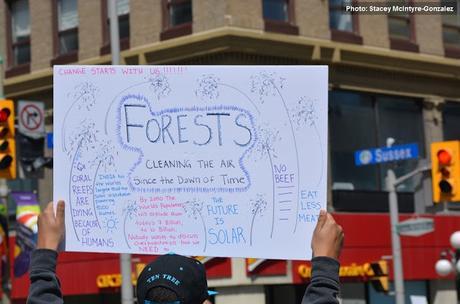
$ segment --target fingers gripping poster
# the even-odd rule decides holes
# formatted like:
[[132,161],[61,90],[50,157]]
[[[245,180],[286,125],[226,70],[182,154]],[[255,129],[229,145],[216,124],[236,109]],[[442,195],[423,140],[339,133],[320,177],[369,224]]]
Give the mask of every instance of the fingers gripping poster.
[[327,96],[328,88],[327,67],[322,66],[54,66],[54,133],[55,139],[54,200],[64,199],[66,203],[66,250],[75,251],[153,254],[175,253],[189,255],[291,259],[309,259],[311,255],[311,236],[321,209],[326,206]]

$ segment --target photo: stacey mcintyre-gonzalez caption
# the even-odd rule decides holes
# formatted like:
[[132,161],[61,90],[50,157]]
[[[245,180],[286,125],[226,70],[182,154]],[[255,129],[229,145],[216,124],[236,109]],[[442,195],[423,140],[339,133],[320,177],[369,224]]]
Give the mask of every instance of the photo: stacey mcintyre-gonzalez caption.
[[354,4],[352,3],[348,4],[345,2],[342,6],[342,10],[348,13],[371,14],[396,14],[394,15],[403,14],[457,14],[458,10],[458,5],[456,1],[448,1],[441,4],[425,2],[421,3],[413,3],[403,4],[399,2],[377,3],[364,3]]

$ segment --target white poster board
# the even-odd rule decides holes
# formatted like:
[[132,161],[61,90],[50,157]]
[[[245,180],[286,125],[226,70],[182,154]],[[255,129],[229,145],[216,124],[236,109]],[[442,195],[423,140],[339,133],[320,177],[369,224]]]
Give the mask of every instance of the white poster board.
[[327,118],[328,70],[326,66],[54,66],[54,73],[54,200],[66,200],[66,250],[75,251],[151,254],[177,253],[187,255],[289,259],[310,259],[311,236],[321,208],[326,206]]

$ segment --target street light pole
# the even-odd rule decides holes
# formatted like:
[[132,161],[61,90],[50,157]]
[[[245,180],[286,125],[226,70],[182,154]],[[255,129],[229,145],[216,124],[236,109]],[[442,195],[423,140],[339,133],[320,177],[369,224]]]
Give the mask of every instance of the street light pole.
[[416,175],[425,171],[431,170],[431,165],[426,165],[418,168],[401,177],[397,178],[393,170],[389,169],[387,172],[386,181],[386,185],[389,196],[389,206],[391,225],[391,235],[392,245],[393,265],[395,292],[396,304],[405,304],[405,299],[403,270],[401,246],[400,237],[398,231],[399,216],[398,211],[398,202],[397,198],[396,187],[400,184]]
[[[121,290],[121,304],[130,304],[134,303],[133,294],[133,287],[131,279],[132,278],[131,261],[131,254],[120,254],[120,267],[122,279]],[[119,33],[118,18],[116,10],[116,0],[108,0],[108,14],[110,22],[110,39],[112,59],[112,65],[120,65],[120,48]]]
[[460,263],[460,249],[456,249],[455,254],[455,261],[456,261],[455,265],[456,271],[456,284],[457,298],[457,302],[460,303],[460,270],[458,266]]
[[399,234],[397,230],[397,225],[399,221],[398,210],[398,204],[396,190],[396,177],[394,171],[390,169],[387,172],[386,182],[387,186],[387,190],[389,193],[389,207],[391,223],[391,236],[392,246],[393,266],[394,278],[395,292],[396,304],[404,304],[405,300],[404,286],[403,279],[403,268],[402,261],[401,246]]
[[457,299],[457,303],[460,303],[460,231],[455,231],[450,237],[450,243],[455,251],[451,250],[450,248],[442,251],[441,254],[441,259],[436,262],[435,267],[436,273],[440,276],[444,277],[449,275],[453,272],[455,273],[456,293]]

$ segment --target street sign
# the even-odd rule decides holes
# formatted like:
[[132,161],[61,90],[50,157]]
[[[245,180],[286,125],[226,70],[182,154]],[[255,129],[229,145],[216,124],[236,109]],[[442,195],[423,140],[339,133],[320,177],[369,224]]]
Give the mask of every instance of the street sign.
[[43,102],[33,101],[19,101],[18,106],[18,118],[19,132],[27,136],[34,138],[42,138],[45,133],[44,104]]
[[430,218],[416,218],[414,219],[410,219],[400,222],[397,226],[398,233],[403,236],[412,236],[417,237],[434,231],[434,220]]
[[47,141],[46,139],[47,144],[47,148],[49,149],[53,149],[53,134],[54,133],[51,132],[47,133]]
[[372,149],[360,150],[355,152],[355,165],[358,166],[374,164],[396,161],[418,158],[419,155],[418,144],[414,143],[413,144],[409,144],[394,146],[387,148],[376,148]]

